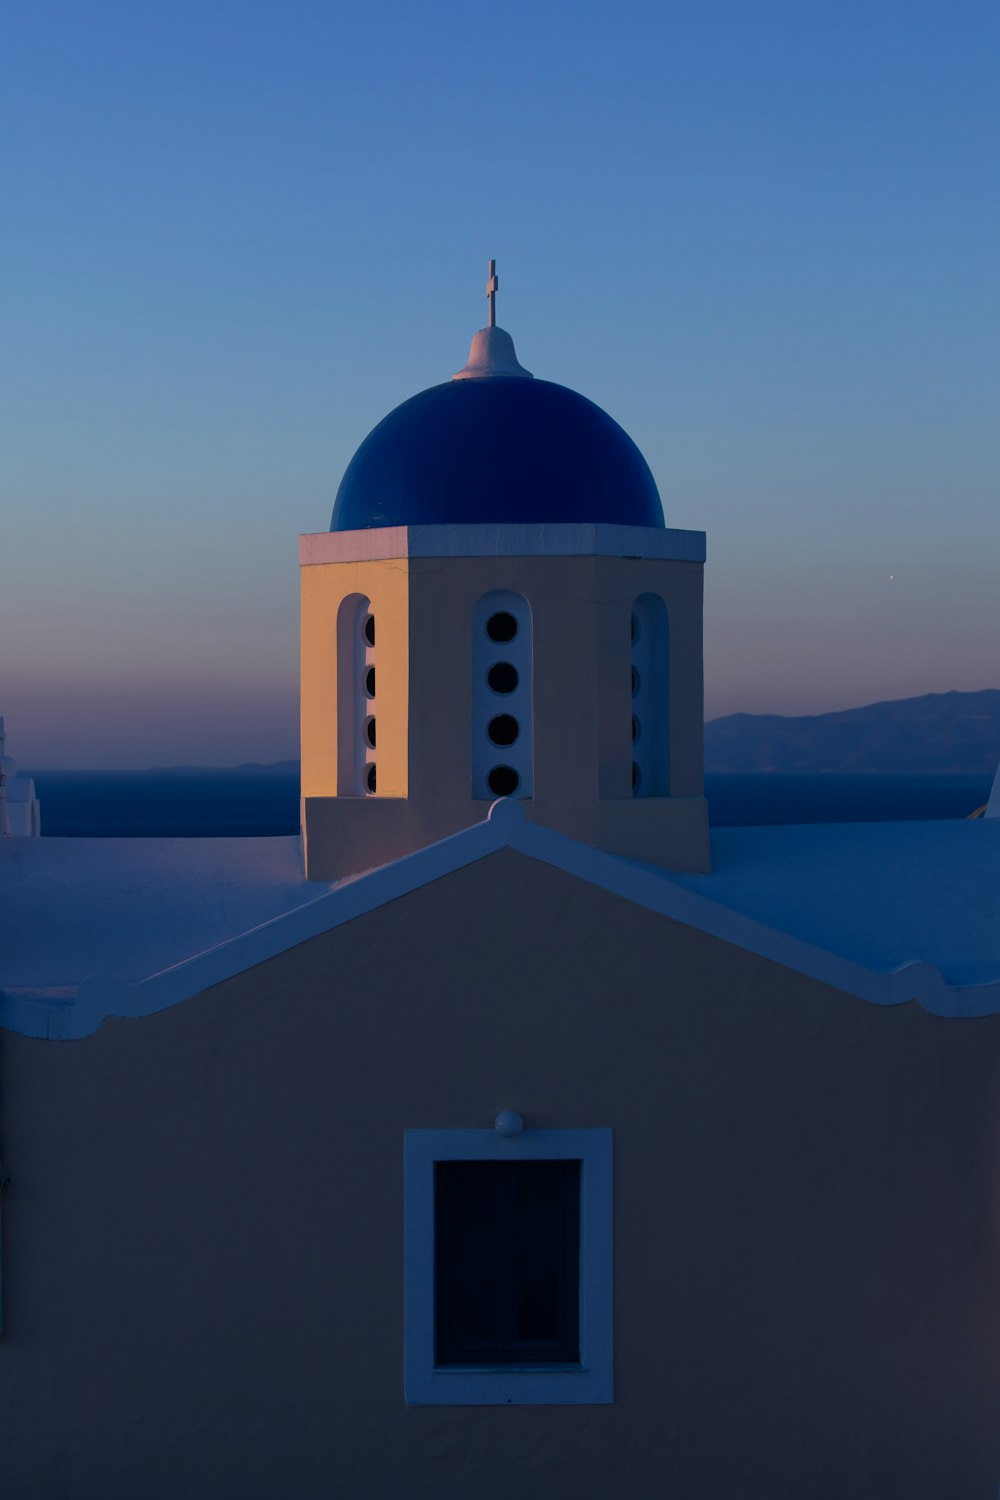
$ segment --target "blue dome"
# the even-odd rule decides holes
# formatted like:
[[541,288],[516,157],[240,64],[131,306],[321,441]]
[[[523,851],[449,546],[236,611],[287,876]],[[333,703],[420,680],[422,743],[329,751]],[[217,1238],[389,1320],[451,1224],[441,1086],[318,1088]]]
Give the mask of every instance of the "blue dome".
[[458,379],[430,388],[403,403],[379,423],[360,446],[345,473],[336,498],[331,525],[333,531],[426,524],[602,522],[652,527],[665,526],[659,493],[649,467],[635,443],[600,407],[568,388],[535,378]]

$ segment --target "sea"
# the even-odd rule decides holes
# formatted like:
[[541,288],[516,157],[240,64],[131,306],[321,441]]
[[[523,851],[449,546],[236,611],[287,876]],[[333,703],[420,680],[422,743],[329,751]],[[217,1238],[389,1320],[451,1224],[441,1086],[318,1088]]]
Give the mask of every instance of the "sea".
[[[208,770],[188,768],[139,771],[40,771],[33,773],[42,808],[42,835],[94,837],[152,836],[197,837],[294,835],[299,829],[299,771],[294,763],[279,766]],[[889,821],[968,817],[988,800],[991,782],[989,776],[953,774],[800,774],[706,775],[710,820],[714,826]]]

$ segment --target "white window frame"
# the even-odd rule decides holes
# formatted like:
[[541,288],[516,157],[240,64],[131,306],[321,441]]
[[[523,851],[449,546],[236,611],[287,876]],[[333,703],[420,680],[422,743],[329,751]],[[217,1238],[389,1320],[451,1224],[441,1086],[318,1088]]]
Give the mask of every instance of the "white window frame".
[[632,746],[632,762],[639,770],[640,781],[632,794],[639,798],[665,798],[670,796],[670,619],[666,601],[657,594],[646,592],[633,601],[631,618],[633,623],[632,666],[639,679],[639,687],[632,700],[632,716],[640,723],[640,737]]
[[[404,1392],[407,1405],[605,1404],[613,1402],[613,1292],[612,1131],[608,1129],[528,1129],[508,1138],[491,1129],[455,1130],[406,1130],[404,1138],[405,1243],[404,1248]],[[434,1166],[440,1160],[558,1160],[580,1160],[580,1365],[505,1365],[435,1366],[435,1334]]]
[[369,698],[365,685],[368,670],[375,667],[375,646],[368,643],[364,631],[367,618],[375,618],[371,600],[365,595],[353,592],[343,598],[338,609],[337,624],[337,788],[339,796],[374,796],[367,786],[368,770],[376,764],[376,748],[368,742],[367,722],[377,717],[378,675],[375,680],[376,693]]
[[[499,765],[510,765],[519,775],[519,786],[511,795],[517,799],[533,799],[533,619],[529,603],[524,595],[508,590],[493,590],[477,600],[472,619],[472,795],[475,800],[492,801],[499,796],[488,787],[490,770]],[[519,734],[514,744],[508,747],[495,746],[488,737],[488,725],[493,716],[509,714],[518,720]],[[490,666],[508,661],[518,672],[518,687],[510,694],[497,694],[488,685],[487,676]],[[500,612],[510,613],[517,623],[517,633],[511,642],[493,642],[486,633],[486,625],[491,616]]]

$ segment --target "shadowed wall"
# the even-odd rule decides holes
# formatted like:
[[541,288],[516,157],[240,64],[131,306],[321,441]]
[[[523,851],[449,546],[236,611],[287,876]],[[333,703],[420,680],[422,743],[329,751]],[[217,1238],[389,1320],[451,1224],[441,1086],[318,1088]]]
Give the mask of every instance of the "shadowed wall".
[[[779,1494],[830,1500],[993,1500],[1000,1457],[996,1415],[1000,1394],[1000,1018],[945,1022],[911,1006],[883,1010],[837,993],[506,850],[150,1019],[109,1023],[89,1040],[57,1044],[2,1034],[0,1130],[15,1189],[5,1201],[6,1337],[0,1344],[0,1438],[4,1492],[23,1500],[191,1500],[343,1497],[401,1500],[576,1496],[591,1500],[771,1500]],[[606,1407],[406,1408],[402,1398],[402,1133],[405,1127],[488,1126],[501,1107],[520,1109],[530,1126],[611,1126],[615,1133],[616,1403]]]

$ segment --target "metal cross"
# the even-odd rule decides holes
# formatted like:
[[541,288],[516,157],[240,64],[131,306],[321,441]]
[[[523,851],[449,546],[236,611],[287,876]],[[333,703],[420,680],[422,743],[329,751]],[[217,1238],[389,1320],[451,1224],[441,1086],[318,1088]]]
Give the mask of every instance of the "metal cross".
[[489,262],[489,278],[487,284],[486,293],[489,306],[489,327],[496,327],[495,301],[499,283],[495,268],[496,262],[492,258]]

